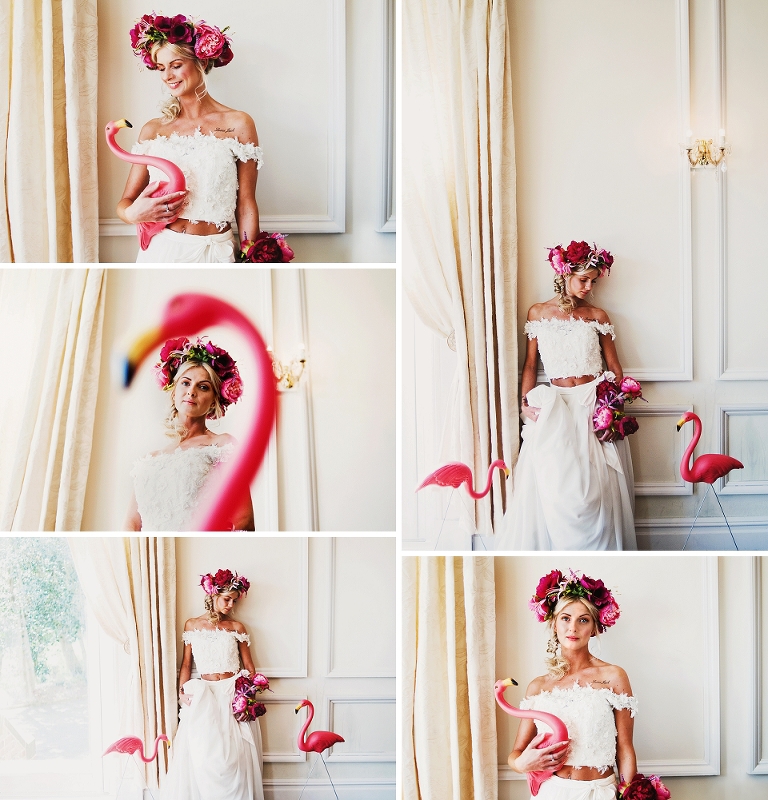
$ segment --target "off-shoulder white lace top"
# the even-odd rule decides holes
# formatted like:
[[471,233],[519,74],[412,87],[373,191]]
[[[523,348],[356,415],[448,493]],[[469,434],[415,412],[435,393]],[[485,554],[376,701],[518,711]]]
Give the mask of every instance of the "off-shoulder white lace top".
[[228,460],[235,446],[231,443],[221,446],[213,444],[202,447],[184,449],[178,448],[173,452],[146,456],[136,461],[131,474],[134,480],[135,495],[143,531],[189,531],[199,495],[213,467]]
[[[562,720],[568,731],[571,742],[571,750],[565,764],[577,767],[592,767],[602,771],[613,767],[616,760],[616,742],[617,732],[613,710],[628,709],[634,718],[638,709],[637,699],[633,696],[618,694],[607,688],[595,688],[577,683],[566,689],[555,688],[524,699],[519,708],[540,710],[554,714]],[[550,731],[549,727],[535,720],[538,733]]]
[[248,634],[218,628],[213,630],[200,629],[183,632],[183,642],[192,646],[193,657],[198,670],[201,674],[230,673],[240,672],[241,666],[239,651],[239,643],[244,642],[250,646],[250,639]]
[[[259,170],[263,162],[261,147],[249,143],[240,143],[236,138],[228,137],[217,138],[213,133],[205,135],[198,129],[194,135],[180,135],[172,132],[168,137],[159,135],[152,139],[136,143],[132,149],[133,153],[161,157],[174,163],[183,171],[187,185],[187,203],[180,216],[193,222],[203,221],[213,223],[221,230],[234,219],[238,186],[236,161],[255,160]],[[150,181],[167,181],[167,177],[155,167],[149,166]]]
[[603,373],[602,353],[598,334],[610,335],[615,340],[614,327],[608,323],[600,323],[593,320],[588,321],[571,317],[567,320],[552,318],[526,322],[524,330],[529,339],[536,338],[539,352],[548,380],[570,377],[597,376]]

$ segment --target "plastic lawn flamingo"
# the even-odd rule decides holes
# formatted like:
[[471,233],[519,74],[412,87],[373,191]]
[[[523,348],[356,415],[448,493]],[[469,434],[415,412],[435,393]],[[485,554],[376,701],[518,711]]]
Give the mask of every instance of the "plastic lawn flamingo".
[[[568,742],[568,732],[563,722],[556,716],[545,712],[534,710],[523,710],[508,704],[504,697],[504,693],[507,687],[513,685],[518,685],[514,679],[509,678],[497,681],[495,685],[495,694],[497,702],[504,711],[512,716],[521,718],[536,719],[546,724],[552,729],[552,733],[547,733],[542,741],[537,746],[537,750],[559,742]],[[551,778],[554,772],[550,770],[526,772],[531,795],[536,796],[542,783]]]
[[[107,144],[115,155],[119,158],[130,163],[142,164],[155,167],[168,176],[169,182],[160,182],[157,188],[150,196],[154,198],[181,191],[186,190],[186,183],[184,175],[180,168],[169,160],[153,156],[129,153],[121,148],[115,141],[115,137],[119,129],[127,127],[132,128],[131,123],[125,119],[112,121],[107,124],[105,129]],[[153,236],[163,230],[172,219],[165,222],[143,222],[136,224],[141,250],[146,250]]]
[[248,492],[250,484],[260,467],[267,448],[276,417],[276,383],[272,362],[262,337],[247,317],[228,303],[208,295],[185,293],[173,297],[166,306],[159,326],[149,330],[134,342],[124,364],[123,384],[126,388],[130,385],[139,366],[147,357],[170,338],[193,335],[206,328],[221,324],[235,327],[249,343],[255,360],[258,382],[254,416],[249,429],[234,458],[227,465],[218,494],[209,501],[208,506],[201,508],[193,530],[208,531],[219,531],[231,529],[230,515],[233,508],[239,507]]
[[681,460],[680,471],[683,480],[692,483],[705,483],[709,484],[696,513],[693,523],[683,546],[684,550],[708,493],[711,487],[719,505],[735,547],[738,551],[738,546],[732,532],[723,508],[713,487],[714,482],[734,469],[741,469],[745,466],[738,460],[727,455],[717,454],[705,454],[698,457],[689,465],[693,452],[699,441],[702,433],[702,424],[700,418],[694,412],[685,412],[677,424],[678,433],[684,424],[693,419],[694,425],[694,435]]
[[470,496],[476,500],[481,499],[487,495],[492,485],[492,474],[495,467],[503,470],[505,477],[509,477],[509,470],[503,460],[494,460],[489,467],[486,487],[478,492],[473,489],[473,477],[470,467],[461,462],[453,462],[439,468],[429,475],[415,491],[418,491],[429,485],[449,486],[456,488],[465,483]]
[[[300,751],[317,753],[324,766],[335,795],[338,800],[338,795],[323,757],[322,752],[337,743],[346,741],[339,735],[330,731],[314,731],[306,737],[306,732],[314,717],[314,708],[312,702],[305,698],[295,709],[296,714],[304,707],[308,707],[309,712],[306,720],[298,735],[297,744]],[[317,759],[308,776],[298,800],[300,800],[306,786],[317,763]]]
[[156,737],[152,754],[148,757],[144,755],[142,740],[136,736],[127,736],[119,739],[110,745],[104,752],[104,756],[112,752],[128,754],[134,754],[138,753],[139,757],[146,763],[151,763],[157,757],[160,740],[169,743],[168,737],[165,734],[161,734]]

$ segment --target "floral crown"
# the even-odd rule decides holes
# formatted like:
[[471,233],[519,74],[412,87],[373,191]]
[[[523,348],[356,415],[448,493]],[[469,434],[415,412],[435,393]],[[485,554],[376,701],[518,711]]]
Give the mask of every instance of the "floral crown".
[[224,414],[229,405],[237,402],[242,395],[243,385],[236,363],[227,351],[214,345],[205,337],[199,338],[193,343],[185,337],[168,340],[160,351],[160,360],[153,369],[159,386],[166,391],[171,389],[174,377],[183,362],[193,360],[208,363],[221,380],[220,403]]
[[578,242],[572,241],[565,249],[561,244],[549,249],[548,259],[552,267],[558,275],[570,274],[574,267],[583,266],[599,270],[600,278],[609,273],[614,260],[612,255],[608,250],[598,249],[596,244],[591,247],[584,241]]
[[561,599],[578,600],[588,600],[597,608],[599,616],[598,632],[602,633],[606,629],[614,625],[620,616],[620,609],[611,592],[604,584],[602,580],[590,578],[579,571],[570,570],[570,577],[566,578],[560,570],[554,570],[540,579],[535,593],[529,602],[529,607],[536,615],[540,623],[553,618],[556,606]]
[[201,20],[196,21],[183,15],[169,17],[153,14],[142,15],[130,32],[131,45],[134,52],[150,70],[159,69],[150,56],[154,44],[188,44],[192,46],[196,57],[202,60],[213,60],[213,68],[227,65],[233,58],[229,37],[225,33],[229,28],[220,29]]
[[230,591],[237,591],[244,595],[246,595],[250,587],[250,582],[243,576],[239,576],[229,570],[219,570],[214,574],[208,574],[202,575],[200,584],[207,595],[211,596]]

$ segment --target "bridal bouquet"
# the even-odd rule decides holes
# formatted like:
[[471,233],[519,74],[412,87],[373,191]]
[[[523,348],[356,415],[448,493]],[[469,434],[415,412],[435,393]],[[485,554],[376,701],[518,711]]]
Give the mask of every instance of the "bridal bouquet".
[[257,700],[257,696],[266,691],[270,691],[268,679],[261,673],[248,674],[244,669],[235,681],[235,692],[232,707],[234,718],[240,722],[246,722],[254,720],[266,713],[266,706]]
[[634,776],[631,782],[623,781],[618,785],[618,800],[669,800],[671,794],[667,788],[662,782],[658,776],[654,775],[647,777],[639,773]]
[[630,377],[625,377],[619,386],[614,380],[606,379],[600,382],[596,388],[596,394],[597,400],[593,420],[594,430],[602,441],[608,441],[612,439],[622,439],[638,430],[639,425],[635,417],[624,414],[623,407],[625,403],[631,403],[636,399],[644,400],[639,382]]
[[255,240],[245,240],[241,242],[241,247],[238,256],[239,261],[250,263],[287,263],[294,258],[294,251],[285,243],[285,235],[276,232],[269,233],[261,231]]

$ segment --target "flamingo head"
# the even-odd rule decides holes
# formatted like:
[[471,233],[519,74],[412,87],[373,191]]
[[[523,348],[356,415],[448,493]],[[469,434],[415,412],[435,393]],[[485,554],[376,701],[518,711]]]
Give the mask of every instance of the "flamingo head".
[[161,740],[167,743],[170,748],[170,745],[171,747],[169,738],[164,734],[160,734],[157,738],[159,742]]
[[303,707],[307,706],[311,706],[311,702],[309,700],[305,699],[295,707],[295,713],[298,714],[298,713]]
[[501,680],[497,681],[495,685],[497,689],[501,688],[505,689],[510,686],[518,686],[518,682],[511,678]]
[[119,128],[132,128],[132,125],[127,119],[123,118],[123,119],[108,122],[105,128],[106,133],[108,136],[114,132],[115,134]]
[[689,421],[698,419],[697,415],[692,412],[685,412],[680,419],[676,426],[679,433],[683,425]]
[[208,295],[193,293],[184,293],[175,296],[168,302],[161,316],[160,324],[147,330],[136,339],[130,347],[127,355],[120,365],[120,376],[122,384],[126,388],[130,386],[139,367],[146,358],[169,339],[184,336],[190,336],[206,328],[218,324],[226,317],[227,309],[233,310],[225,303]]

